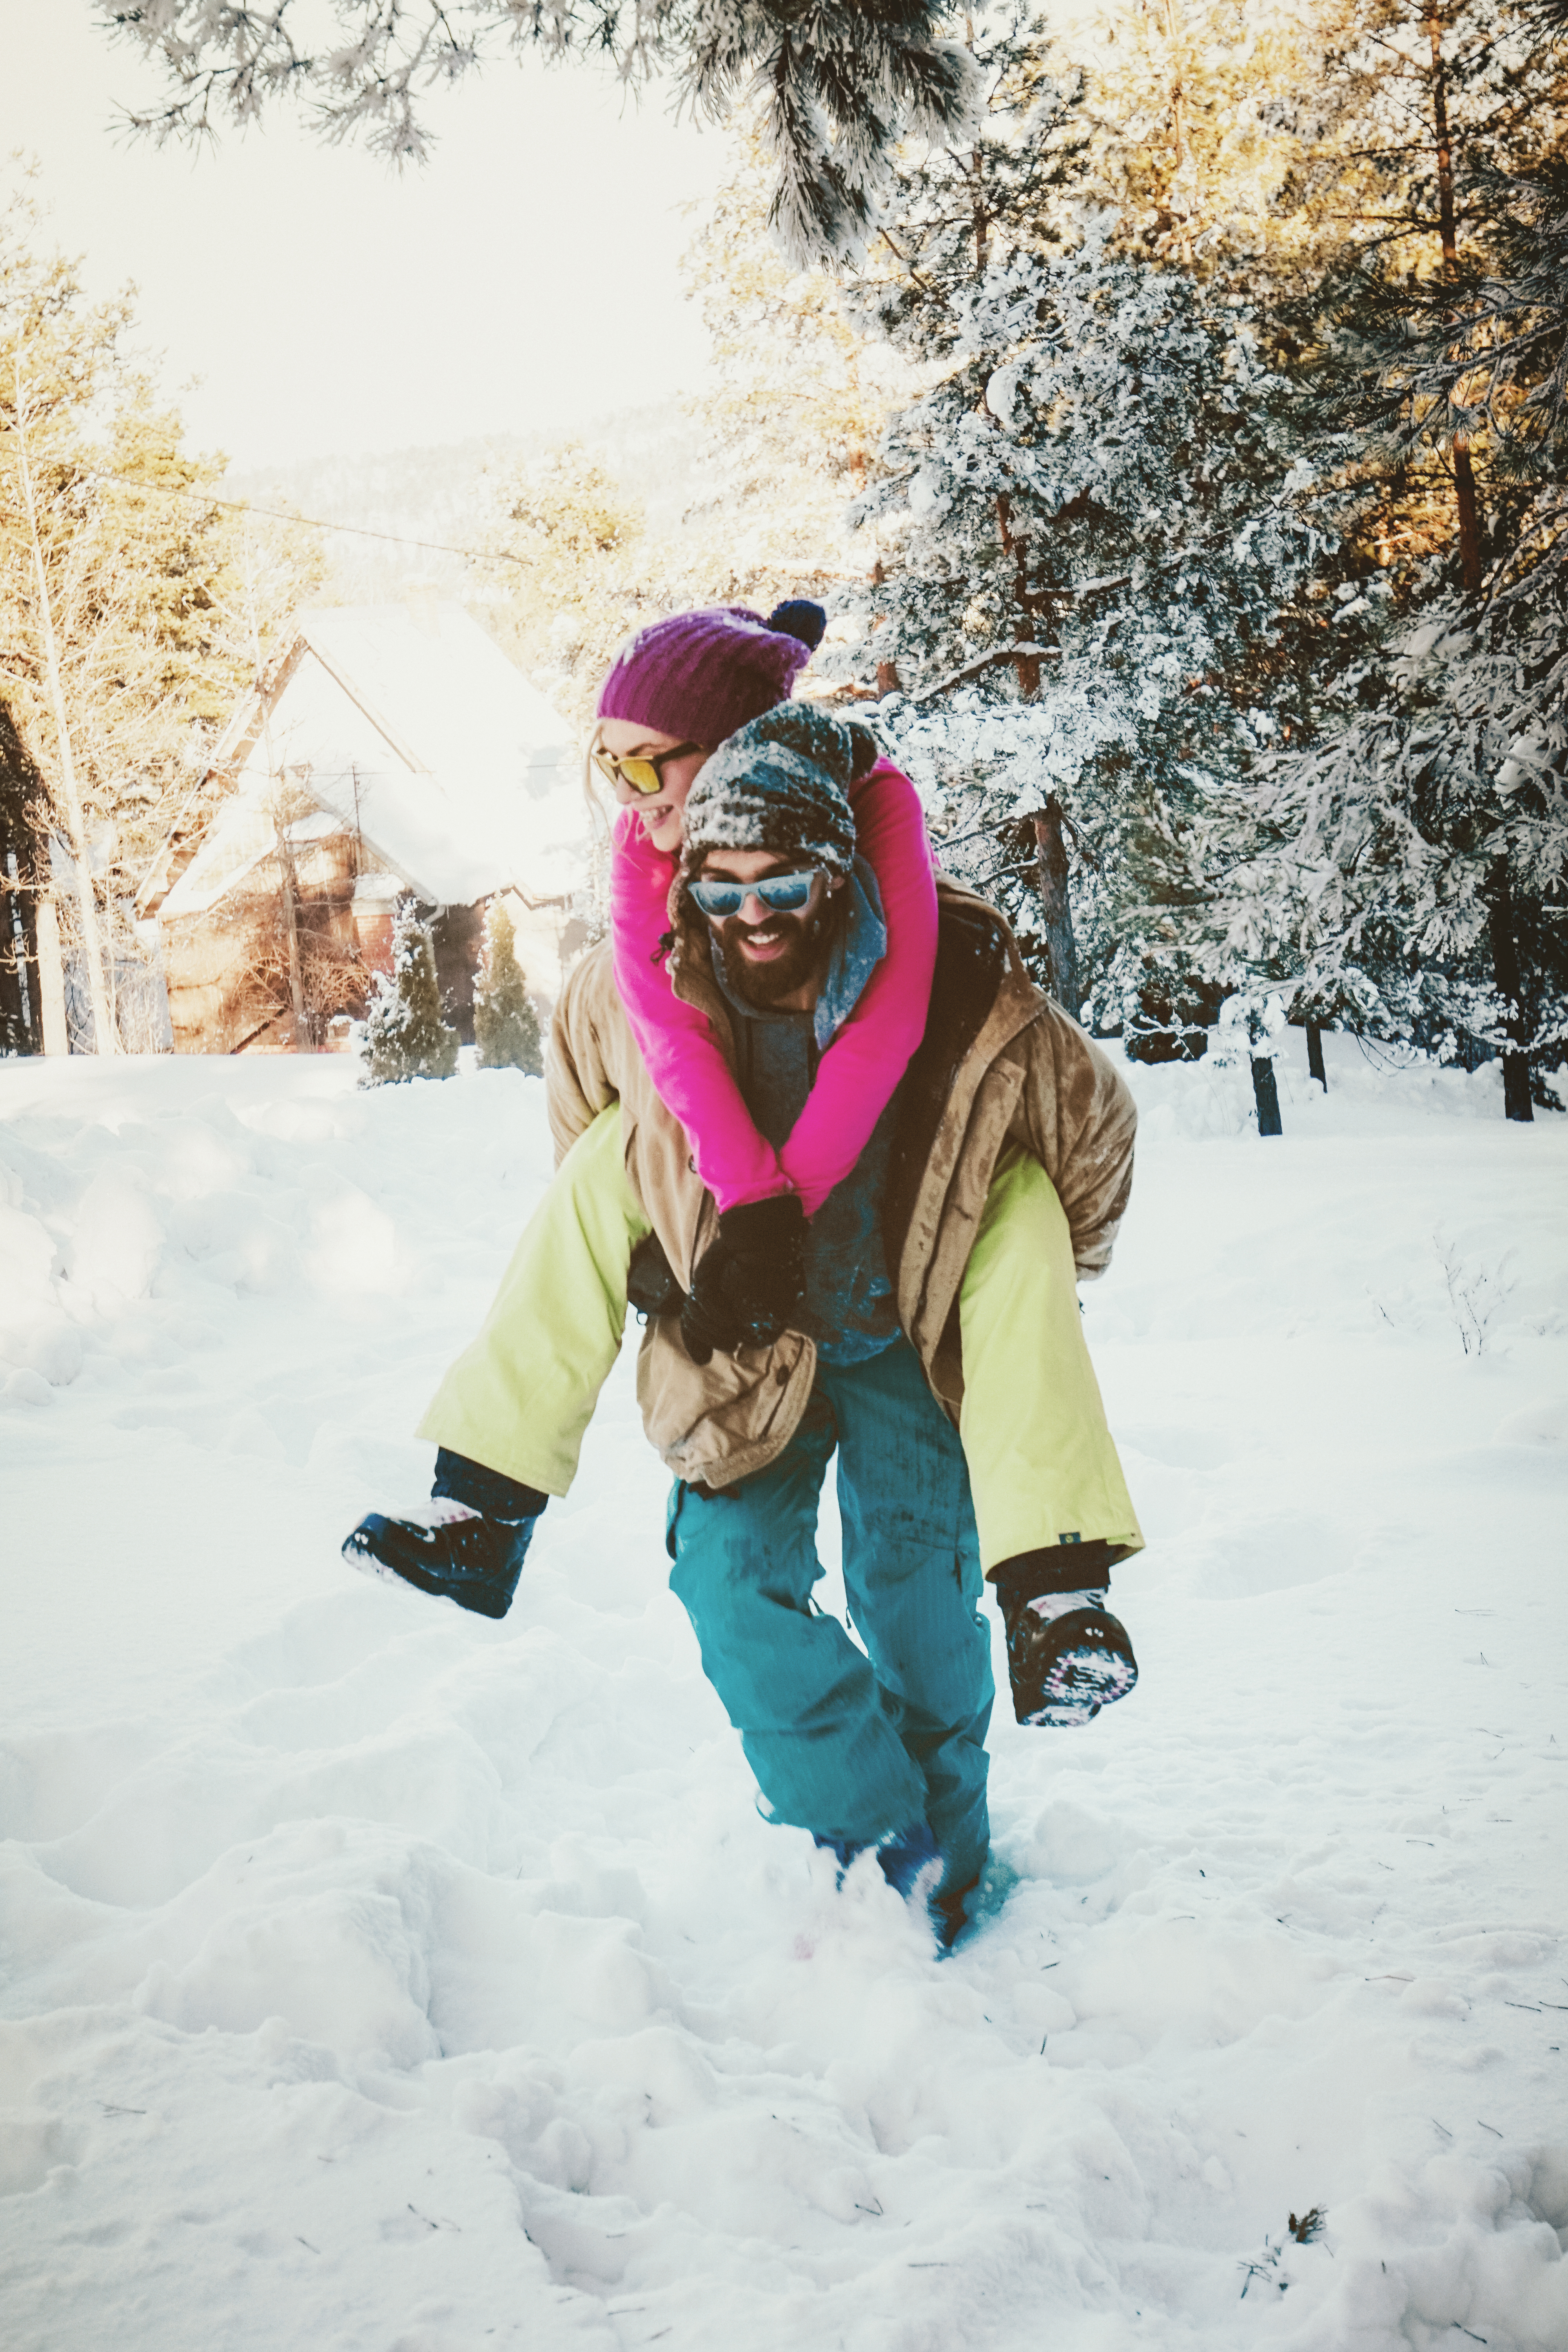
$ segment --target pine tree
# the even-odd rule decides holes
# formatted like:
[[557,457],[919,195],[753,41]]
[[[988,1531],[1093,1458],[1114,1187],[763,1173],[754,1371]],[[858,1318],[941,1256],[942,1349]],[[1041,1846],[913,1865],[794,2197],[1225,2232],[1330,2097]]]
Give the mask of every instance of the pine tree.
[[[1448,453],[1460,487],[1474,451],[1487,510],[1468,540],[1459,496],[1453,523],[1461,562],[1400,565],[1386,641],[1361,650],[1328,685],[1329,719],[1314,739],[1262,763],[1193,858],[1206,878],[1193,931],[1209,971],[1267,970],[1290,978],[1295,1006],[1310,1019],[1333,1016],[1472,1062],[1494,1050],[1501,1056],[1506,1116],[1527,1121],[1568,1035],[1568,184],[1560,158],[1541,158],[1528,173],[1502,171],[1510,99],[1494,89],[1490,145],[1437,192],[1442,267],[1369,286],[1363,350],[1382,345],[1382,381],[1358,394],[1363,438],[1399,461]],[[1545,37],[1529,52],[1531,81],[1548,81],[1564,34],[1542,12]],[[1476,80],[1496,71],[1494,49],[1479,43],[1468,58]],[[1446,26],[1432,20],[1427,61],[1443,64]],[[1540,128],[1532,119],[1519,132],[1521,152]],[[1479,8],[1455,10],[1475,36]]]
[[1450,600],[1395,640],[1380,677],[1366,681],[1378,698],[1307,749],[1267,763],[1243,793],[1226,841],[1209,844],[1208,866],[1217,884],[1205,909],[1211,971],[1274,971],[1289,980],[1298,1012],[1420,1044],[1445,1059],[1501,1055],[1506,1116],[1527,1121],[1568,1041],[1568,598],[1559,572],[1550,593],[1476,617]]
[[963,338],[965,292],[988,268],[1020,254],[1045,254],[1078,240],[1079,205],[1089,189],[1083,74],[1053,62],[1047,19],[1026,0],[1008,0],[969,19],[968,46],[984,100],[976,121],[963,142],[902,151],[876,245],[847,284],[851,317],[923,369],[954,359]]
[[485,953],[475,983],[474,1024],[478,1066],[483,1068],[514,1067],[531,1076],[542,1076],[542,1043],[538,1017],[516,959],[514,926],[502,898],[496,898],[487,909]]
[[1380,486],[1360,538],[1396,576],[1406,610],[1449,584],[1475,596],[1496,550],[1509,540],[1518,504],[1488,410],[1466,402],[1461,374],[1443,386],[1420,359],[1435,327],[1464,319],[1479,257],[1514,203],[1519,183],[1550,168],[1568,132],[1568,49],[1542,29],[1532,0],[1338,0],[1344,26],[1326,62],[1322,131],[1311,165],[1316,205],[1344,225],[1340,252],[1286,320],[1326,412],[1361,435],[1363,467]]
[[670,73],[679,106],[721,121],[749,89],[766,92],[764,128],[777,178],[770,217],[799,261],[852,253],[866,241],[892,149],[900,134],[933,138],[963,127],[973,103],[973,73],[964,49],[942,37],[945,10],[930,0],[880,0],[874,8],[837,0],[708,0],[695,8],[660,0],[627,10],[619,0],[559,0],[546,7],[511,0],[336,0],[337,36],[312,52],[297,45],[286,5],[262,12],[214,0],[161,0],[159,6],[118,9],[110,20],[116,32],[164,68],[169,101],[131,118],[157,138],[210,136],[222,116],[245,128],[279,103],[310,102],[326,137],[363,134],[373,149],[401,162],[425,160],[431,142],[419,110],[423,92],[453,82],[499,47],[608,59],[632,88]]
[[1268,0],[1099,0],[1053,25],[1057,55],[1086,74],[1083,118],[1095,190],[1118,213],[1118,249],[1215,277],[1266,311],[1282,290],[1321,275],[1323,255],[1343,240],[1343,227],[1317,199],[1319,153],[1335,121],[1332,75],[1351,0],[1317,0],[1307,9],[1269,5]]
[[[1289,656],[1285,617],[1320,542],[1301,502],[1311,486],[1284,384],[1259,362],[1250,320],[1185,273],[1116,257],[1093,219],[1072,249],[1042,255],[1016,249],[952,289],[952,365],[889,430],[862,512],[885,538],[880,579],[847,598],[865,622],[855,674],[897,677],[906,698],[879,710],[881,731],[940,799],[949,863],[1003,898],[1047,979],[1077,1014],[1087,998],[1100,1020],[1169,1028],[1169,1009],[1144,1006],[1153,950],[1193,887],[1182,838],[1195,800],[1299,716],[1300,679]],[[1069,924],[1064,870],[1069,846],[1079,863]],[[1027,921],[1028,895],[1040,902],[1040,928]]]
[[1468,175],[1461,188],[1479,217],[1462,258],[1451,272],[1402,289],[1379,381],[1363,391],[1358,403],[1365,426],[1402,457],[1426,445],[1481,446],[1489,453],[1489,528],[1479,548],[1487,573],[1465,583],[1518,602],[1539,568],[1544,583],[1563,560],[1568,502],[1563,486],[1568,475],[1568,159],[1552,155],[1525,174],[1487,165]]
[[361,1082],[367,1086],[405,1082],[416,1077],[447,1078],[456,1074],[459,1046],[458,1034],[443,1021],[431,929],[420,920],[412,897],[398,901],[395,918],[392,973],[379,977],[365,1024],[363,1046],[364,1075]]

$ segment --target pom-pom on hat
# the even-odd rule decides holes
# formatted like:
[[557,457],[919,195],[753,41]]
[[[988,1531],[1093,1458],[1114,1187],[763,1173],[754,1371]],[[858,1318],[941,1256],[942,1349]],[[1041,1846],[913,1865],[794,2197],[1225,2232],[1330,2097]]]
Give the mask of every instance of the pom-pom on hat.
[[810,703],[789,701],[737,730],[700,770],[685,806],[680,871],[672,896],[672,916],[687,879],[698,872],[709,850],[761,850],[845,874],[855,856],[856,828],[847,788],[880,756],[877,740],[864,724],[837,719]]
[[791,600],[777,606],[766,619],[744,607],[720,607],[678,614],[640,629],[623,646],[599,693],[596,716],[636,724],[682,740],[716,747],[745,723],[789,698],[795,679],[825,632],[826,615],[821,606],[806,600]]

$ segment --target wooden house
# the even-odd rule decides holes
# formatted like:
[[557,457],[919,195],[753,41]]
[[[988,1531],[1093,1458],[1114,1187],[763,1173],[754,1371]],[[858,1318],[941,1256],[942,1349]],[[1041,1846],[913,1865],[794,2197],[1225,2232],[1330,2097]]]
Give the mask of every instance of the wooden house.
[[[588,822],[578,753],[561,718],[460,605],[426,595],[389,606],[326,608],[300,613],[257,690],[246,694],[223,733],[188,816],[172,830],[141,889],[137,913],[157,918],[176,1051],[286,1051],[333,1043],[363,1010],[374,973],[389,969],[394,908],[410,892],[433,925],[446,1016],[471,1041],[472,985],[488,901],[503,894],[515,921],[518,956],[531,992],[549,1004],[587,932],[572,909],[586,876]],[[303,993],[305,1035],[299,1035],[291,1007],[296,979]]]

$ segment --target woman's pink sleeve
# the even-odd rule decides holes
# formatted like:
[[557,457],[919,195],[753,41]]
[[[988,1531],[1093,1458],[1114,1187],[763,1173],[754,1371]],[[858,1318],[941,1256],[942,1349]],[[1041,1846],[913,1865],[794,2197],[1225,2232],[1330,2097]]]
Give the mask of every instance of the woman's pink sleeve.
[[668,900],[675,869],[674,858],[649,843],[632,810],[625,810],[616,824],[611,871],[612,954],[617,986],[634,1036],[660,1098],[685,1128],[698,1172],[721,1210],[787,1191],[791,1186],[775,1150],[757,1130],[706,1015],[676,995],[658,946],[668,928]]
[[925,1031],[937,947],[937,908],[932,857],[920,799],[910,780],[884,758],[851,787],[858,847],[875,870],[882,899],[889,945],[854,1011],[825,1054],[814,1087],[780,1157],[784,1174],[798,1192],[808,1216],[853,1168]]

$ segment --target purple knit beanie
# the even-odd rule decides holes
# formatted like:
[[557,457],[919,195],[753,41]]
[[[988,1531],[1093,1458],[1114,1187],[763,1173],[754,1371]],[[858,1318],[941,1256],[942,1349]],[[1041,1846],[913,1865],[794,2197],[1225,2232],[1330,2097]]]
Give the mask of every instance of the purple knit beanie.
[[683,740],[715,747],[748,721],[789,698],[796,677],[823,635],[826,616],[822,607],[805,600],[794,600],[777,606],[766,619],[744,607],[721,607],[681,613],[638,630],[621,649],[599,693],[597,717],[628,721]]

